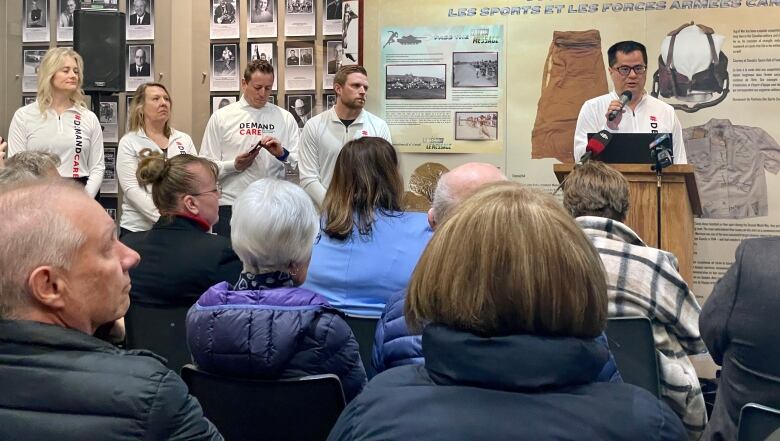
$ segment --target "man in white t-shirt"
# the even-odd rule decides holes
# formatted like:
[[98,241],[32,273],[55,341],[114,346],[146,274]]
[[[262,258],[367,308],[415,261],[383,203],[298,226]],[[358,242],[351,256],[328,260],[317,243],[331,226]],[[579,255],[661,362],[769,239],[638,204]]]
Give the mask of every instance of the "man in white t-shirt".
[[[645,46],[640,43],[632,41],[624,41],[615,44],[608,49],[609,72],[614,86],[613,92],[589,100],[584,103],[579,114],[574,139],[574,160],[578,162],[585,153],[588,140],[588,133],[595,133],[604,130],[614,133],[672,133],[674,164],[687,164],[681,125],[672,106],[647,94],[644,88],[647,77],[647,54]],[[631,91],[632,99],[623,107],[620,102],[620,95],[625,91]],[[613,111],[618,111],[617,118],[608,122],[608,114]]]
[[363,67],[358,65],[350,65],[340,68],[334,78],[334,90],[336,94],[336,104],[331,108],[310,119],[303,128],[300,145],[300,184],[318,206],[322,205],[328,187],[332,178],[336,160],[344,144],[351,140],[366,136],[381,137],[392,143],[389,128],[383,120],[364,109],[368,87],[367,73]]
[[218,164],[220,171],[219,180],[222,186],[220,200],[219,221],[212,229],[216,233],[230,238],[230,223],[233,201],[252,182],[265,177],[285,178],[285,162],[294,167],[297,162],[297,147],[299,140],[299,129],[293,116],[287,111],[269,102],[274,80],[274,67],[265,60],[251,60],[245,69],[242,80],[243,95],[240,100],[216,111],[209,120],[203,138],[200,154]]

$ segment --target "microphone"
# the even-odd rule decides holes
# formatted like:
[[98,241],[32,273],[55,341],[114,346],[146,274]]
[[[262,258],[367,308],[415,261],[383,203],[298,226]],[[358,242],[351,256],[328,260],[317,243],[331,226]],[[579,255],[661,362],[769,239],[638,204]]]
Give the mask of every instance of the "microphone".
[[602,153],[610,142],[612,137],[612,133],[606,130],[602,130],[591,137],[588,142],[585,154],[579,159],[581,164]]
[[632,100],[633,96],[632,91],[627,90],[622,93],[620,97],[621,109],[611,111],[608,115],[608,121],[613,121],[622,110],[625,105]]
[[669,138],[669,133],[664,133],[655,138],[656,139],[649,144],[649,149],[653,149],[664,141]]

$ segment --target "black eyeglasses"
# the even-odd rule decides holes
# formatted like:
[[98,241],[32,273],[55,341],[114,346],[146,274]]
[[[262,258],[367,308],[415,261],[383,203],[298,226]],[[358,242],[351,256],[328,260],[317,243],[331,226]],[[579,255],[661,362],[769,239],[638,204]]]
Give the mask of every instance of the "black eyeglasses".
[[619,72],[623,76],[628,76],[632,70],[638,75],[644,74],[646,72],[647,66],[643,65],[637,65],[633,66],[621,66],[613,69]]
[[215,189],[209,190],[204,192],[196,193],[192,193],[189,195],[194,196],[198,196],[210,193],[215,193],[219,196],[222,192],[222,188],[221,184],[217,183]]

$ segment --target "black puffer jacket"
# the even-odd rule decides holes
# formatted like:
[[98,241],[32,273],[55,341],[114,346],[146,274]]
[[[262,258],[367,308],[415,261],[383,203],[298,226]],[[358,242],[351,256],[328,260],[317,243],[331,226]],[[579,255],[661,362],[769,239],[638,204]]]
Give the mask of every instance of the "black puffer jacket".
[[155,355],[147,351],[125,351],[78,331],[36,322],[0,320],[0,440],[51,441],[116,440],[223,440],[216,429],[204,416],[196,399],[189,395],[186,386],[178,375],[164,366]]

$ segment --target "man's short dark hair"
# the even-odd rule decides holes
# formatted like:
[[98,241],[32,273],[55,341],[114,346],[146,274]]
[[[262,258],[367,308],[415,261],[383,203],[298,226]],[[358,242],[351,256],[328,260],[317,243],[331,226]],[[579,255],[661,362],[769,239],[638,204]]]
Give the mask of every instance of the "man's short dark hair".
[[621,52],[627,54],[637,50],[641,52],[644,64],[647,65],[648,61],[646,47],[641,43],[628,40],[630,41],[623,41],[613,44],[608,50],[608,62],[610,67],[614,67],[617,61],[616,58],[617,52]]
[[250,61],[247,65],[244,71],[243,76],[244,80],[248,83],[251,79],[252,75],[256,72],[267,74],[274,75],[274,67],[266,60],[256,59]]
[[360,73],[367,76],[367,72],[363,66],[357,65],[347,65],[340,68],[335,75],[334,80],[334,84],[338,84],[342,86],[346,84],[347,77],[351,74],[356,73]]

